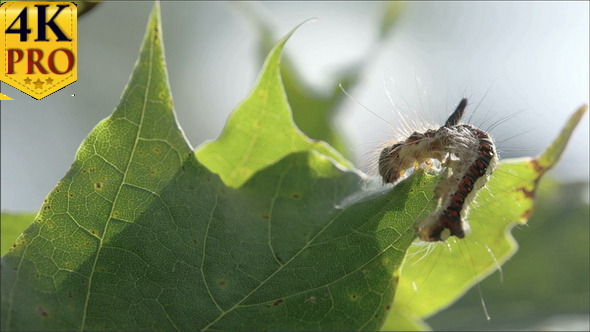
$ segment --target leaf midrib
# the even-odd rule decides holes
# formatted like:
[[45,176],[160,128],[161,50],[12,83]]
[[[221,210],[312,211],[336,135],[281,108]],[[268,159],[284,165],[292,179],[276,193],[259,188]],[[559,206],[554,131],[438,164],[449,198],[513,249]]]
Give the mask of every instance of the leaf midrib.
[[[140,119],[135,137],[133,146],[130,152],[130,157],[123,173],[123,178],[120,183],[111,206],[111,209],[103,231],[102,235],[99,239],[99,243],[88,279],[89,280],[83,312],[82,323],[80,327],[80,331],[84,331],[87,317],[88,315],[88,308],[93,280],[94,274],[98,260],[99,254],[103,247],[103,241],[108,231],[110,219],[113,219],[113,213],[119,197],[121,190],[126,183],[128,172],[135,156],[135,152],[142,132],[144,119],[147,106],[150,89],[151,90],[153,65],[154,45],[156,41],[148,39],[147,44],[149,48],[149,59],[147,64],[148,68],[144,95],[142,103],[142,108],[140,114]],[[178,331],[180,331],[168,314],[166,316],[171,325]],[[152,33],[145,37],[148,38],[152,38]],[[108,118],[113,118],[113,116]]]

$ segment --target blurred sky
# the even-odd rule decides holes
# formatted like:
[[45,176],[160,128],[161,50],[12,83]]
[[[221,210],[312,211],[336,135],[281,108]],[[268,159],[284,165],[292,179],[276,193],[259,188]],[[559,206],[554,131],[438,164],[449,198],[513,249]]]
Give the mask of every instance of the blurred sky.
[[[379,43],[378,28],[383,2],[263,2],[256,6],[267,13],[276,29],[277,39],[303,20],[313,17],[320,19],[300,28],[287,44],[286,52],[306,80],[319,91],[327,91],[333,83],[335,73],[363,60],[366,64],[360,83],[349,91],[355,100],[347,99],[335,123],[348,140],[356,163],[362,165],[376,146],[392,137],[392,131],[386,122],[365,109],[362,104],[395,127],[399,125],[399,108],[411,116],[414,111],[433,122],[442,122],[462,97],[471,98],[471,110],[483,99],[471,122],[485,130],[498,120],[506,120],[491,131],[503,157],[535,155],[551,142],[572,112],[589,99],[589,2],[407,2],[403,16],[387,38]],[[3,83],[1,91],[15,100],[1,103],[1,205],[3,211],[36,211],[48,193],[67,171],[81,142],[96,124],[111,113],[118,101],[136,60],[152,2],[104,2],[79,21],[79,81],[39,102]],[[167,62],[174,101],[180,123],[193,147],[218,136],[229,113],[245,97],[255,81],[258,71],[256,35],[239,11],[241,5],[228,2],[165,1],[161,4]],[[588,181],[589,163],[588,115],[586,115],[552,176],[567,181]],[[396,106],[389,104],[388,92]]]

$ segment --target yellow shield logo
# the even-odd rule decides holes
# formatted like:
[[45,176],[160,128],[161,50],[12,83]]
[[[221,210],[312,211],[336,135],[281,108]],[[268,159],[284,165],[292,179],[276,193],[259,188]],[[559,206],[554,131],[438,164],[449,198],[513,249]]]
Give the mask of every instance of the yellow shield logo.
[[41,99],[61,89],[77,80],[77,6],[71,2],[5,2],[0,5],[0,24],[3,34],[0,40],[1,51],[0,60],[2,67],[1,81],[6,83],[37,99]]

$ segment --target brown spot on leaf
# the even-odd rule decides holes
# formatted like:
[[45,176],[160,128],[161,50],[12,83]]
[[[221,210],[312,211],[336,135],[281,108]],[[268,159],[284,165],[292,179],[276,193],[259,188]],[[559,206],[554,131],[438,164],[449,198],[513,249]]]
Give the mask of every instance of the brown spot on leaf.
[[392,308],[390,307],[392,306],[388,305],[384,308],[388,311]]
[[539,163],[538,159],[535,159],[531,160],[531,163],[536,173],[542,173],[543,172],[545,168],[539,164]]
[[94,184],[95,188],[95,189],[100,190],[102,189],[103,185],[103,183],[98,182]]
[[535,190],[528,190],[528,189],[524,187],[519,187],[521,188],[516,188],[521,191],[522,191],[525,197],[530,199],[534,199],[535,197]]
[[284,301],[281,299],[276,300],[273,304],[273,306],[277,306],[283,303]]
[[43,210],[47,211],[50,210],[51,210],[51,209],[50,205],[45,205],[44,207],[43,205]]
[[37,310],[43,317],[47,317],[48,315],[40,305],[38,308],[37,306]]
[[292,195],[292,197],[298,199],[296,198],[300,198],[300,195],[296,193]]
[[530,218],[532,215],[534,211],[532,210],[534,209],[529,209],[525,211],[521,216],[521,218],[526,220]]
[[357,297],[356,293],[355,295],[354,293],[351,297],[352,299],[356,299]]
[[270,218],[269,215],[264,214],[260,216],[262,217],[261,218],[265,220],[268,220]]

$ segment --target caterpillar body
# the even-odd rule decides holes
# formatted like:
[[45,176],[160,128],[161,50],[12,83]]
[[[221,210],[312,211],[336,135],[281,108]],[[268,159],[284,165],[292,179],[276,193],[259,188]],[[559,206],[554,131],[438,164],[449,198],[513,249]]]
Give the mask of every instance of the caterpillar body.
[[414,132],[405,140],[384,148],[381,152],[378,163],[379,171],[384,183],[396,183],[410,170],[414,170],[420,167],[425,168],[433,168],[440,164],[445,178],[437,186],[435,192],[438,202],[435,212],[415,224],[417,234],[420,239],[427,242],[444,241],[451,235],[462,239],[469,230],[469,225],[466,220],[469,205],[473,200],[478,190],[485,185],[498,160],[497,153],[492,139],[486,132],[467,124],[459,124],[467,105],[467,99],[462,99],[456,109],[447,120],[444,125],[437,129],[430,129],[422,133]]

